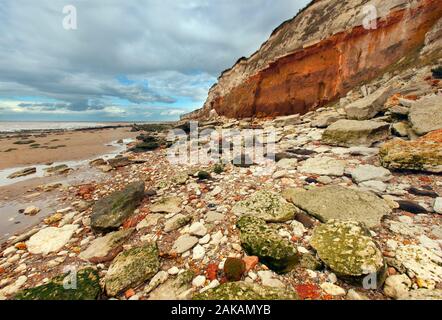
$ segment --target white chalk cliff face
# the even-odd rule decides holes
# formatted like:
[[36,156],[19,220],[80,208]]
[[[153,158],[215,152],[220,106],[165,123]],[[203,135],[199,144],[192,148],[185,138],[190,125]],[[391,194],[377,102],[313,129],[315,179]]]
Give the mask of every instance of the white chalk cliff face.
[[[437,24],[442,16],[442,7],[439,0],[420,0],[412,1],[402,0],[382,1],[353,0],[349,1],[333,0],[314,0],[292,20],[285,22],[274,31],[268,41],[254,54],[248,58],[242,58],[230,69],[222,73],[217,84],[211,89],[203,110],[192,114],[193,117],[207,116],[213,109],[220,115],[233,118],[277,116],[306,112],[335,101],[356,86],[380,76],[399,61],[415,54],[427,41],[429,46],[438,46],[439,29]],[[425,38],[430,31],[433,38]]]

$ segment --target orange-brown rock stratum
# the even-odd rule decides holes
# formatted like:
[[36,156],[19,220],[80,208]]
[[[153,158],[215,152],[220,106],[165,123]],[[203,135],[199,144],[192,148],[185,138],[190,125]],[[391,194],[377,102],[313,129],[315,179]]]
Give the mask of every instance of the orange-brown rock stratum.
[[[334,101],[343,96],[356,86],[382,75],[388,67],[419,51],[425,43],[425,36],[442,17],[442,0],[353,0],[349,1],[335,0],[314,1],[294,18],[284,23],[274,31],[269,40],[254,54],[248,59],[242,58],[230,69],[222,73],[217,84],[210,90],[208,98],[202,110],[193,113],[192,117],[206,115],[213,109],[220,115],[235,118],[277,116],[299,113],[304,113]],[[374,5],[377,12],[376,29],[364,28],[368,15],[366,9],[368,4]]]

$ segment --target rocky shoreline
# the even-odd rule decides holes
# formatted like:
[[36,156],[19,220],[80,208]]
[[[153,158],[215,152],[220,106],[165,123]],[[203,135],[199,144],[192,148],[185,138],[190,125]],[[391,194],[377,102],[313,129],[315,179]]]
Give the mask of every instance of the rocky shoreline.
[[[167,128],[139,128],[138,142],[119,157],[108,161],[98,159],[90,164],[106,172],[102,181],[59,188],[60,209],[28,232],[11,237],[2,245],[0,263],[0,298],[7,299],[117,299],[123,300],[232,299],[330,300],[442,299],[442,123],[439,111],[442,104],[441,83],[432,76],[430,67],[388,77],[351,93],[337,104],[305,114],[271,119],[231,120],[217,117],[200,123],[200,129],[260,129],[266,138],[258,144],[276,143],[275,161],[264,164],[245,163],[251,149],[240,156],[241,162],[211,162],[204,164],[174,164],[169,161],[170,153],[177,145],[169,141]],[[194,147],[197,152],[208,144],[208,140],[191,141],[187,139],[179,146]],[[72,273],[77,281],[77,290],[66,290],[64,286]],[[175,124],[175,129],[188,134],[189,122]],[[387,94],[378,92],[390,84],[395,89]]]

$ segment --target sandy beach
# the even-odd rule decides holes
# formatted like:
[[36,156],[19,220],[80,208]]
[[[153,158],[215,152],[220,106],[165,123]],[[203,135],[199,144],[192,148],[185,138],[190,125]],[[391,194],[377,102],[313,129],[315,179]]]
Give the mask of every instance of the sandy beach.
[[[58,187],[51,191],[42,193],[38,191],[41,186],[53,184],[60,184],[65,186],[73,184],[85,184],[100,180],[104,176],[101,171],[86,165],[80,165],[83,160],[87,161],[95,158],[113,154],[126,149],[124,144],[114,145],[117,140],[135,139],[137,132],[131,132],[131,127],[123,127],[119,128],[90,129],[29,133],[0,134],[0,177],[2,172],[7,172],[19,170],[24,167],[47,167],[52,163],[66,163],[70,165],[77,163],[81,166],[67,174],[51,176],[41,175],[32,175],[16,179],[5,179],[6,185],[0,181],[0,240],[14,232],[21,231],[38,223],[46,216],[53,213],[57,207],[56,202],[60,191]],[[24,209],[29,202],[40,207],[40,211],[36,216],[26,217],[19,213],[19,209]],[[25,141],[27,144],[14,144],[18,141]]]
[[[12,134],[0,136],[0,170],[17,167],[29,166],[54,162],[82,160],[112,151],[113,147],[108,144],[121,139],[135,138],[138,133],[130,132],[130,128],[112,128],[110,129],[102,129],[71,131],[29,134],[21,134],[21,138],[18,134],[12,135]],[[26,144],[15,144],[20,141],[31,142]]]

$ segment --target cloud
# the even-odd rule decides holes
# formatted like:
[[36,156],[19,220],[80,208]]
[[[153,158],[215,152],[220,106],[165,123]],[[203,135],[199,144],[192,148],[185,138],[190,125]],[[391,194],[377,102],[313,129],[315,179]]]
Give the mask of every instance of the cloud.
[[[272,30],[283,21],[295,15],[309,0],[252,0],[248,1],[226,0],[213,1],[207,0],[180,1],[176,0],[133,0],[124,2],[119,0],[68,1],[77,8],[78,30],[66,31],[61,24],[64,18],[62,10],[66,4],[66,0],[3,0],[0,9],[1,32],[0,43],[0,100],[18,101],[24,97],[35,97],[33,106],[18,106],[24,113],[39,109],[49,112],[103,112],[118,101],[119,109],[139,107],[142,115],[157,114],[146,107],[167,106],[172,110],[184,109],[188,111],[201,106],[207,96],[207,92],[222,70],[231,66],[239,57],[250,55],[266,40]],[[2,108],[0,116],[6,114]],[[172,111],[171,115],[179,115]]]

